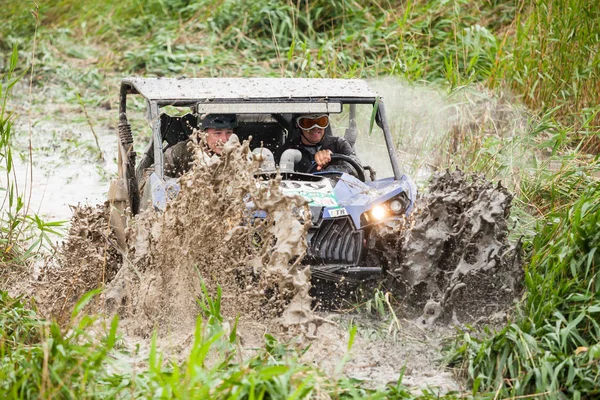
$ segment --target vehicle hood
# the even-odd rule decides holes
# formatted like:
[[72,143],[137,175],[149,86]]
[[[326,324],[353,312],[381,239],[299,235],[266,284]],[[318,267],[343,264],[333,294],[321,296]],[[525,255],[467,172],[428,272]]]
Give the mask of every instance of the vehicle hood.
[[308,201],[313,215],[312,220],[313,224],[318,223],[321,219],[325,219],[349,215],[352,219],[356,227],[360,227],[360,216],[378,204],[382,203],[403,192],[406,193],[409,203],[406,212],[406,216],[412,212],[416,195],[416,187],[413,181],[405,175],[399,180],[388,178],[365,183],[348,174],[343,174],[334,186],[331,180],[325,178],[317,182],[291,181],[282,180],[281,187],[284,194],[291,195],[300,195]]

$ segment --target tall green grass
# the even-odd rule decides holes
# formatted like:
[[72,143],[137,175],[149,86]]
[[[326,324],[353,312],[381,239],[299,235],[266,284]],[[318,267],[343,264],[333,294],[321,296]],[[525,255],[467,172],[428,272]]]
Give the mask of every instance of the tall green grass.
[[[238,352],[239,344],[235,326],[227,328],[220,313],[220,296],[211,299],[206,293],[200,301],[202,316],[198,318],[190,353],[182,363],[170,360],[160,353],[156,333],[152,339],[148,356],[142,358],[123,345],[118,335],[118,318],[114,318],[104,327],[97,319],[78,314],[98,291],[88,293],[77,304],[70,324],[63,329],[55,323],[43,320],[21,299],[13,299],[0,290],[0,396],[5,399],[60,398],[72,399],[87,398],[136,398],[188,399],[195,398],[228,399],[290,399],[313,398],[354,399],[435,399],[440,398],[434,391],[424,390],[416,396],[401,384],[402,376],[397,383],[377,390],[366,387],[362,382],[339,375],[330,376],[318,368],[303,363],[300,358],[304,350],[278,341],[272,336],[266,333],[264,346],[256,350],[255,354],[245,359]],[[352,346],[354,331],[350,331],[349,351]],[[442,398],[453,399],[454,394]]]
[[475,339],[466,333],[461,339],[462,344],[455,354],[456,359],[461,359],[466,373],[473,383],[473,392],[484,391],[495,391],[501,396],[520,396],[536,393],[552,398],[594,398],[600,395],[597,383],[600,372],[600,274],[598,268],[600,261],[600,184],[593,180],[570,207],[550,214],[539,222],[537,236],[533,239],[532,257],[525,273],[526,297],[514,321],[499,332],[488,336],[485,340]]
[[[153,0],[116,2],[93,0],[84,4],[67,0],[39,2],[39,8],[22,6],[21,2],[8,0],[0,15],[5,24],[0,27],[0,49],[9,50],[15,45],[29,50],[36,25],[31,10],[39,16],[39,44],[36,56],[43,61],[37,78],[52,77],[71,83],[77,79],[101,87],[98,77],[108,72],[160,75],[184,74],[189,76],[260,75],[343,77],[400,76],[414,82],[424,80],[458,87],[475,82],[483,82],[493,88],[509,87],[522,97],[529,106],[543,114],[551,110],[569,126],[591,118],[597,129],[600,58],[600,13],[593,2],[566,0],[488,0],[481,2],[470,0],[389,0],[332,2],[328,0],[306,2],[265,0],[249,2],[240,0],[164,1]],[[68,65],[85,65],[84,75],[69,69]],[[595,141],[588,147],[597,150]]]
[[[51,69],[61,69],[59,60],[93,60],[93,66],[131,73],[209,75],[258,75],[363,77],[385,75],[401,75],[411,80],[448,81],[458,86],[488,77],[499,46],[492,29],[500,29],[508,23],[516,8],[509,2],[477,2],[466,0],[441,1],[357,1],[335,2],[324,0],[306,2],[263,0],[248,2],[239,0],[187,2],[181,1],[102,2],[94,0],[83,5],[64,0],[57,2],[42,2],[39,9],[41,38],[39,54]],[[5,39],[0,41],[0,46],[27,45],[27,38],[33,36],[33,27],[27,10],[11,0],[10,6],[0,11],[0,17],[10,20],[10,24],[1,29]],[[479,24],[482,18],[494,21],[489,27]],[[44,39],[51,35],[54,39],[46,44]]]
[[[80,398],[100,388],[98,392],[108,397],[113,396],[118,390],[109,390],[100,383],[110,375],[103,369],[110,360],[106,357],[115,345],[118,319],[114,318],[106,336],[95,337],[90,327],[95,322],[93,318],[85,316],[77,323],[73,323],[68,331],[63,331],[57,323],[50,323],[39,318],[34,310],[28,307],[22,300],[9,297],[6,292],[0,290],[0,394],[7,399],[58,398]],[[84,296],[76,308],[80,309],[92,296]],[[77,312],[73,312],[73,318],[77,317]]]
[[13,176],[13,157],[10,143],[12,126],[11,116],[6,110],[6,105],[9,95],[9,90],[18,82],[18,77],[13,79],[13,73],[17,64],[17,54],[16,49],[12,54],[7,72],[0,83],[0,98],[2,102],[0,112],[0,167],[5,176],[3,182],[5,186],[0,187],[0,191],[3,192],[2,211],[0,222],[0,242],[1,260],[12,258],[13,255],[19,253],[20,249],[15,248],[16,233],[21,221],[18,214],[23,207],[23,199],[16,192]]
[[600,90],[600,11],[594,2],[565,0],[523,1],[523,11],[515,25],[516,30],[511,48],[513,60],[506,69],[506,81],[516,91],[523,94],[525,103],[535,109],[549,109],[560,106],[558,114],[562,116],[569,116],[568,120],[579,122],[579,113],[591,116],[597,128],[600,124],[598,94]]

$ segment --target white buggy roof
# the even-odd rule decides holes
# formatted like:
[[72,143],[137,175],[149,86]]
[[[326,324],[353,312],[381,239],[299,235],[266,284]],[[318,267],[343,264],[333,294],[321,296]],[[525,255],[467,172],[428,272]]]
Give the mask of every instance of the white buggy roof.
[[204,101],[218,99],[240,100],[299,99],[345,98],[368,99],[375,99],[378,95],[368,85],[366,81],[354,79],[266,78],[143,78],[131,77],[123,79],[121,83],[131,87],[135,93],[139,93],[147,99],[160,102],[177,101]]

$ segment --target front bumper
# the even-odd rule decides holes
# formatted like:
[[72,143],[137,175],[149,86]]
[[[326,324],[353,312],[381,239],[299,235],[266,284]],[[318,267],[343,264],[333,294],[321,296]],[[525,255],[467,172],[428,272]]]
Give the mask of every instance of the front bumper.
[[364,243],[364,231],[355,229],[353,222],[349,216],[332,219],[322,219],[318,225],[311,227],[308,233],[308,247],[305,262],[309,264],[335,264],[358,265],[363,257]]
[[404,217],[392,218],[366,227],[362,229],[356,229],[350,217],[342,217],[322,220],[319,225],[314,226],[309,230],[307,255],[302,263],[311,265],[311,270],[313,277],[322,279],[333,280],[343,279],[360,281],[381,274],[389,263],[372,262],[382,257],[374,257],[372,253],[389,255],[398,251],[396,244],[401,243],[402,237],[401,233],[405,224]]

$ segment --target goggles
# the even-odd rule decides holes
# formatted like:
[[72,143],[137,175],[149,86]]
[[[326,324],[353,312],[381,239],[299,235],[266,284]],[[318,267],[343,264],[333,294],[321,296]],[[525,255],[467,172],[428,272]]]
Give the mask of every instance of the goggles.
[[320,115],[318,116],[310,117],[304,116],[298,117],[296,120],[298,126],[303,130],[308,130],[312,129],[316,127],[323,129],[327,128],[329,125],[329,119],[328,115]]

